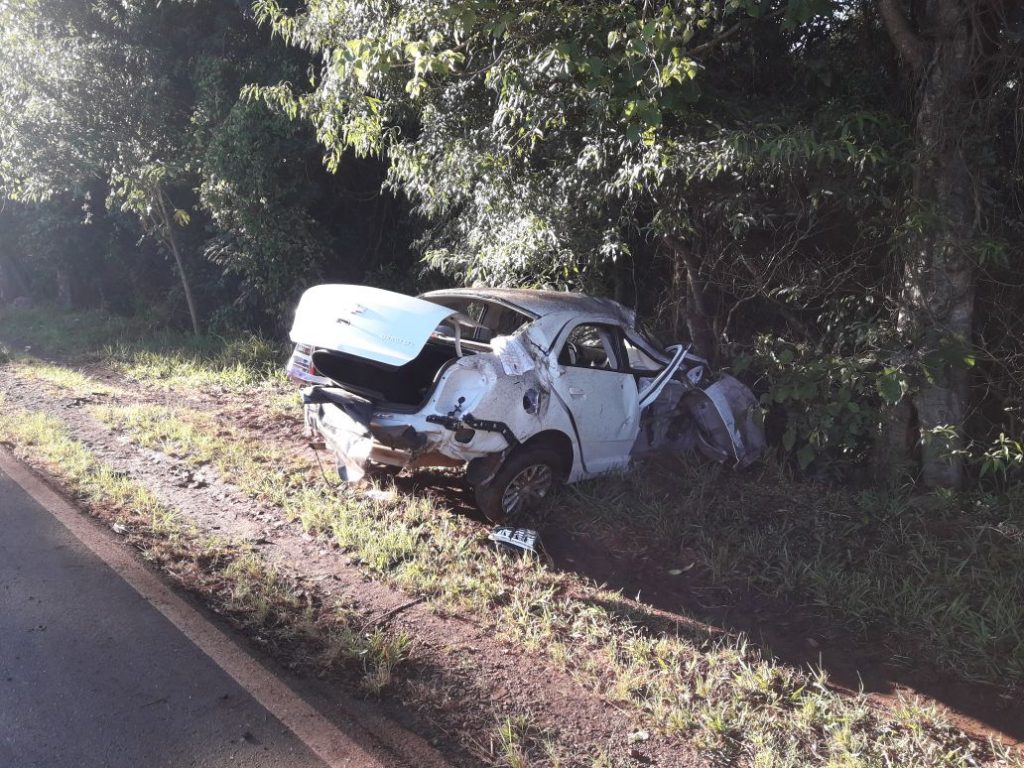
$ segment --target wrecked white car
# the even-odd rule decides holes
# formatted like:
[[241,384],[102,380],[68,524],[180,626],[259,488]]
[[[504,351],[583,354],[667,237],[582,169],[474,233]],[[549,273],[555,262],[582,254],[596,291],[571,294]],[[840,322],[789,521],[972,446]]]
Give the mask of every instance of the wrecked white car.
[[760,456],[765,446],[752,392],[733,377],[712,371],[683,345],[663,348],[638,329],[633,311],[614,301],[564,292],[500,289],[457,289],[431,292],[415,298],[384,290],[352,285],[322,285],[309,289],[300,300],[290,336],[310,360],[299,363],[332,384],[311,386],[303,391],[307,424],[334,452],[342,479],[360,480],[368,462],[401,467],[464,466],[479,507],[491,519],[507,520],[529,510],[559,482],[574,482],[626,467],[633,458],[656,449],[698,450],[718,461],[745,467]]

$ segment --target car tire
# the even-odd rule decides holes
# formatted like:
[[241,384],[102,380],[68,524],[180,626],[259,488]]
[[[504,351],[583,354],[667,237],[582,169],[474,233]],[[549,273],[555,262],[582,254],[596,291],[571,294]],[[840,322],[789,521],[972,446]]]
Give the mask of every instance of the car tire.
[[474,487],[477,506],[486,517],[493,522],[508,524],[520,524],[530,521],[538,512],[544,500],[551,492],[565,481],[566,472],[563,459],[559,452],[550,446],[542,445],[533,446],[521,445],[511,452],[492,479]]

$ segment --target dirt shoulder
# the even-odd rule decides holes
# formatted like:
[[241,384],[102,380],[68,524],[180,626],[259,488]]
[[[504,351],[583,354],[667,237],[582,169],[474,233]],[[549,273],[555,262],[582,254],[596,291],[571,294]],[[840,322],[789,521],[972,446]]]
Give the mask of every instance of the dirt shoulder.
[[[412,595],[369,579],[351,559],[303,530],[301,523],[285,519],[280,510],[254,500],[210,470],[196,469],[182,458],[138,446],[88,415],[88,405],[148,404],[181,406],[183,399],[177,394],[131,386],[109,371],[95,379],[111,389],[105,392],[63,395],[0,370],[0,391],[5,392],[5,406],[54,416],[104,464],[150,490],[204,536],[248,542],[301,593],[315,594],[318,603],[343,605],[358,615],[366,630],[387,629],[413,638],[408,654],[383,698],[372,698],[384,717],[416,731],[457,765],[501,764],[503,747],[498,732],[505,722],[522,723],[524,751],[544,751],[541,742],[550,742],[565,765],[587,765],[605,755],[625,756],[626,764],[680,766],[705,764],[682,740],[661,739],[635,746],[629,737],[638,727],[636,717],[588,690],[541,655],[496,640],[493,627],[444,611]],[[341,700],[331,692],[332,683],[316,680],[321,671],[284,647],[268,650],[294,672],[302,673],[335,708],[350,696],[362,694],[357,677],[332,681],[351,685]],[[218,412],[227,408],[222,392],[188,397],[188,406]],[[298,422],[278,424],[278,431],[292,436]],[[251,641],[266,652],[266,645],[257,634]],[[192,590],[202,598],[202,584],[194,584]],[[267,440],[266,430],[254,439]]]
[[[303,513],[300,489],[317,488],[316,507],[332,484],[327,456],[317,456],[304,440],[297,414],[261,407],[261,398],[289,399],[287,389],[241,392],[223,386],[170,390],[94,364],[58,367],[84,376],[75,387],[11,366],[0,368],[3,409],[41,414],[60,423],[103,464],[146,488],[204,538],[221,538],[249,546],[299,594],[318,606],[340,606],[362,637],[378,632],[410,639],[400,664],[375,694],[367,693],[365,668],[323,669],[296,647],[249,632],[253,642],[311,682],[328,703],[333,689],[372,700],[384,716],[419,734],[457,765],[704,765],[727,756],[732,764],[753,764],[759,755],[796,756],[803,748],[786,742],[795,721],[787,697],[798,702],[812,677],[795,671],[814,665],[832,674],[819,702],[830,707],[865,681],[870,698],[851,696],[841,720],[871,729],[895,716],[898,731],[926,721],[938,744],[956,743],[979,764],[1012,764],[983,746],[963,747],[955,729],[1017,741],[1021,703],[1006,691],[949,682],[929,669],[899,667],[872,642],[853,638],[845,627],[823,623],[820,612],[765,598],[762,592],[722,588],[693,553],[662,547],[649,533],[579,518],[578,500],[568,499],[565,514],[544,531],[551,560],[528,564],[494,553],[459,481],[444,474],[422,474],[348,492],[348,505],[366,505],[360,525],[379,525],[379,543],[370,532],[342,530],[339,519]],[[464,583],[435,588],[425,575],[431,552],[467,564]],[[287,464],[292,479],[262,486],[252,478],[253,456],[265,461],[268,476]],[[396,513],[419,539],[401,545],[388,540],[400,527],[387,524]],[[234,443],[246,457],[221,462],[210,452]],[[742,728],[771,735],[768,747],[751,744]],[[436,510],[441,523],[423,524],[418,507]],[[906,697],[930,692],[939,694],[914,701],[912,713],[903,712]],[[876,747],[881,736],[861,736]],[[191,587],[203,598],[203,584]]]

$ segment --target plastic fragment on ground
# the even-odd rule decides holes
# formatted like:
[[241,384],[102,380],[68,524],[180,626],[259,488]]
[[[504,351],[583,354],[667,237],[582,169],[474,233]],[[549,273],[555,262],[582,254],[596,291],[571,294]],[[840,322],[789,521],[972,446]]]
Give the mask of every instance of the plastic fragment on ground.
[[508,549],[514,551],[538,554],[540,543],[539,533],[535,530],[523,528],[515,528],[502,526],[492,530],[487,539],[492,541],[500,548]]

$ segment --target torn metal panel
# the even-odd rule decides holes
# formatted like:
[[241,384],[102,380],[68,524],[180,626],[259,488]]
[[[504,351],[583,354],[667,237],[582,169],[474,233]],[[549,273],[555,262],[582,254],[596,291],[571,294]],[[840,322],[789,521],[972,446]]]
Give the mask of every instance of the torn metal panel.
[[493,350],[500,360],[505,374],[512,376],[521,375],[535,368],[535,362],[529,348],[519,336],[499,336],[493,338],[490,343]]
[[703,426],[705,439],[699,444],[703,452],[711,458],[741,467],[749,466],[762,456],[766,447],[764,434],[759,422],[757,399],[747,387],[730,375],[720,374],[713,383],[696,391],[701,399],[691,400],[690,412],[698,423]]
[[308,423],[312,424],[334,451],[337,461],[337,468],[340,478],[347,481],[360,481],[365,473],[365,465],[373,448],[374,440],[370,427],[373,411],[371,404],[340,389],[314,386],[304,390],[303,397]]

